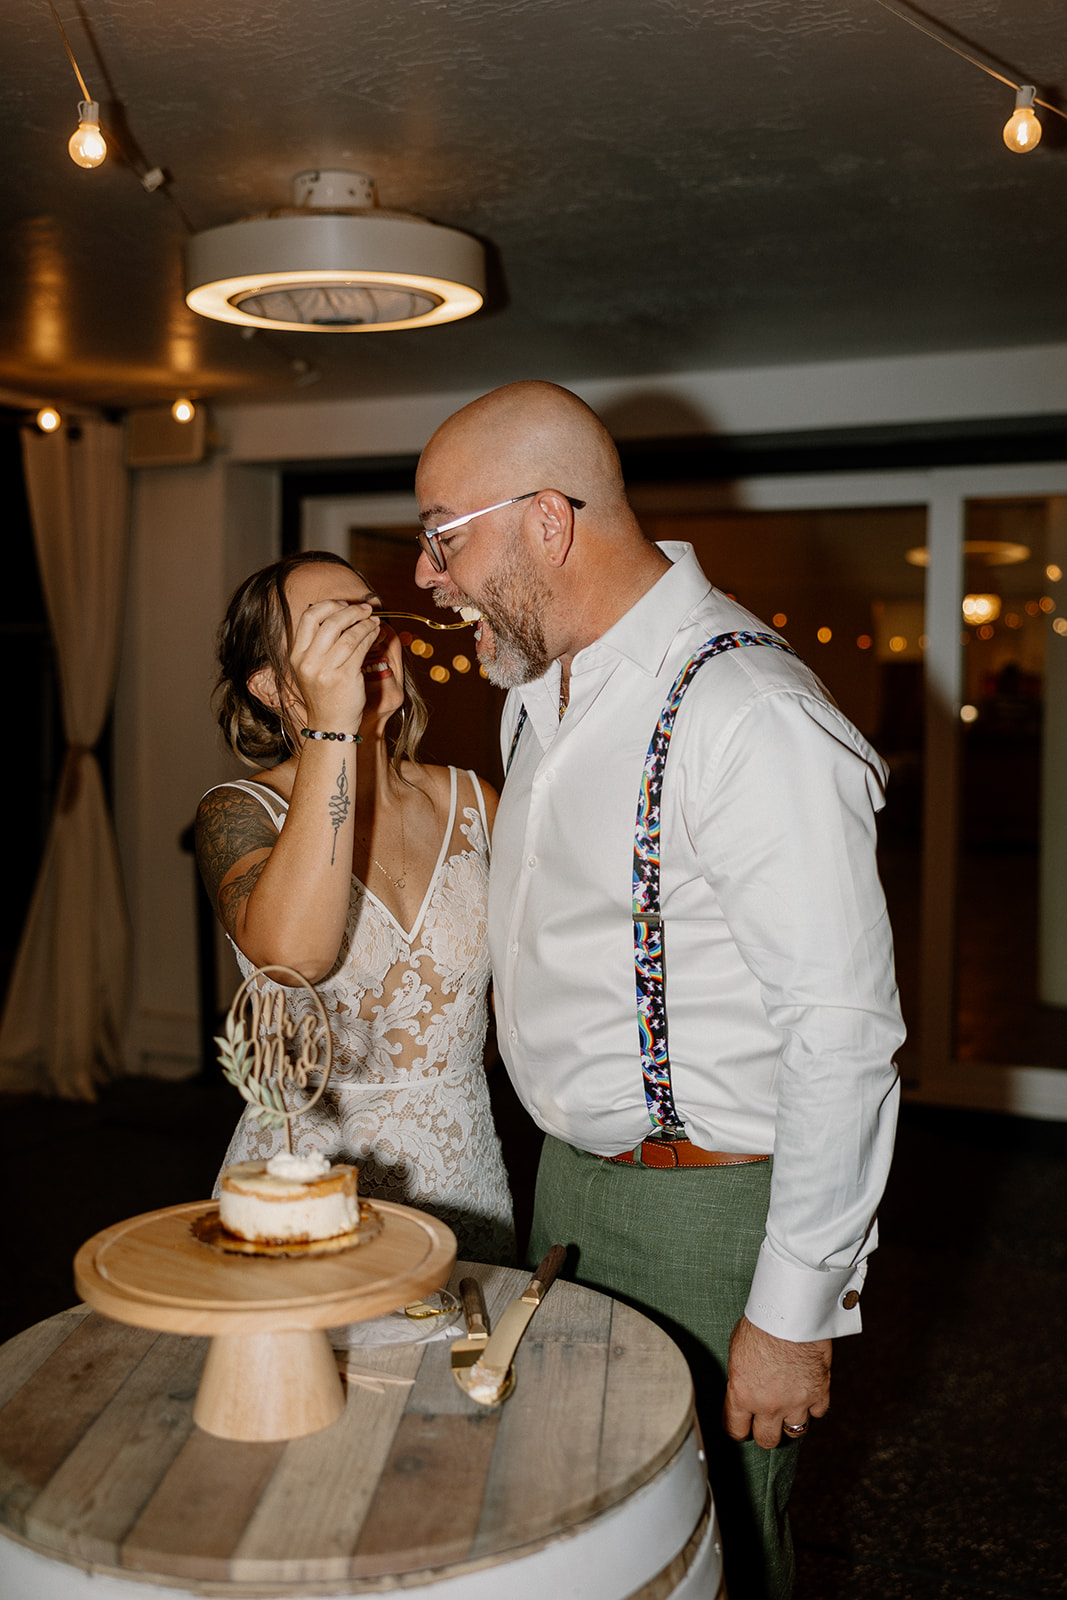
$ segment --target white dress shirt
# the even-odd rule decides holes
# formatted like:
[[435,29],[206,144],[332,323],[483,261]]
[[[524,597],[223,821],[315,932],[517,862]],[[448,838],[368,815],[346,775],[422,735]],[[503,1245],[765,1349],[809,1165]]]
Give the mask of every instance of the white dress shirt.
[[[904,1038],[894,977],[891,935],[875,863],[875,814],[884,802],[885,766],[803,663],[778,650],[754,645],[725,652],[697,671],[679,710],[663,783],[661,888],[673,1099],[691,1140],[702,1148],[774,1155],[770,1212],[746,1314],[764,1330],[797,1341],[857,1332],[866,1256],[877,1241],[874,1214],[888,1173],[896,1118],[897,1076],[892,1057]],[[710,586],[688,545],[662,545],[673,566],[617,624],[573,659],[566,716],[558,720],[560,667],[509,695],[501,729],[506,759],[522,702],[528,710],[493,830],[489,927],[500,1047],[521,1098],[540,1128],[583,1150],[610,1156],[634,1147],[651,1132],[640,1067],[631,907],[634,832],[643,760],[675,675],[701,644],[721,632],[767,629],[759,620]]]

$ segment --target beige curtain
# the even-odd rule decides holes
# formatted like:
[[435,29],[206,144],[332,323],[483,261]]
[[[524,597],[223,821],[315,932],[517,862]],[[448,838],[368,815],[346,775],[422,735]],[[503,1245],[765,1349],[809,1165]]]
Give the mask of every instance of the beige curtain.
[[51,436],[23,430],[23,460],[39,567],[59,666],[67,750],[51,830],[15,964],[0,1031],[0,1090],[57,1094],[69,1098],[94,1099],[94,1085],[118,1069],[128,987],[129,929],[113,829],[95,751],[113,695],[118,661],[126,564],[128,495],[122,427],[87,419],[70,436],[64,429]]

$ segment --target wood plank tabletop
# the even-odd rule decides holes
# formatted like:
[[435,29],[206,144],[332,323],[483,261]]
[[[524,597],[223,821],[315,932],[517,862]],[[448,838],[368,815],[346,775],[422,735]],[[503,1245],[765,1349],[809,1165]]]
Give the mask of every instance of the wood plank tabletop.
[[[46,1554],[123,1573],[219,1585],[347,1583],[353,1593],[386,1575],[458,1571],[527,1553],[618,1504],[673,1460],[693,1426],[689,1371],[677,1347],[648,1318],[604,1296],[559,1280],[537,1313],[517,1353],[515,1394],[498,1411],[481,1408],[464,1396],[450,1374],[450,1340],[355,1349],[344,1414],[327,1429],[289,1442],[247,1443],[213,1437],[195,1426],[191,1411],[208,1340],[123,1325],[81,1306],[32,1328],[0,1349],[0,1526]],[[451,1284],[470,1273],[482,1281],[492,1320],[527,1281],[523,1272],[460,1263]]]

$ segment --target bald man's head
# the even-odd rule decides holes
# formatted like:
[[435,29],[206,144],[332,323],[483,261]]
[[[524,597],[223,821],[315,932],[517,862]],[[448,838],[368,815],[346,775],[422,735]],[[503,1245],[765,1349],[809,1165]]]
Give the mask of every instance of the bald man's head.
[[617,514],[627,504],[618,453],[608,432],[593,411],[573,393],[552,383],[522,380],[495,390],[459,410],[436,431],[423,452],[416,485],[426,481],[447,463],[449,478],[460,479],[471,493],[499,496],[549,487],[586,502],[595,517]]
[[476,637],[479,660],[493,682],[509,687],[542,675],[553,660],[569,661],[576,651],[604,633],[656,580],[669,563],[645,538],[626,499],[619,458],[612,439],[593,411],[572,392],[550,383],[528,380],[501,387],[459,410],[436,431],[423,451],[416,478],[416,492],[425,527],[443,531],[438,547],[448,567],[435,570],[427,553],[418,560],[416,582],[433,590],[438,605],[479,607],[483,618]]

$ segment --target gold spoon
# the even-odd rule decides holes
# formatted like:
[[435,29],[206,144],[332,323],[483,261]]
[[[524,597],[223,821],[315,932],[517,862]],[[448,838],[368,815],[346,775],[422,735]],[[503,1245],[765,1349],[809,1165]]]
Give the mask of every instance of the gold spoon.
[[376,617],[384,619],[407,618],[418,622],[431,629],[443,631],[448,631],[473,626],[480,618],[473,619],[469,621],[463,619],[449,624],[433,620],[416,614],[398,610],[382,610],[374,613]]

